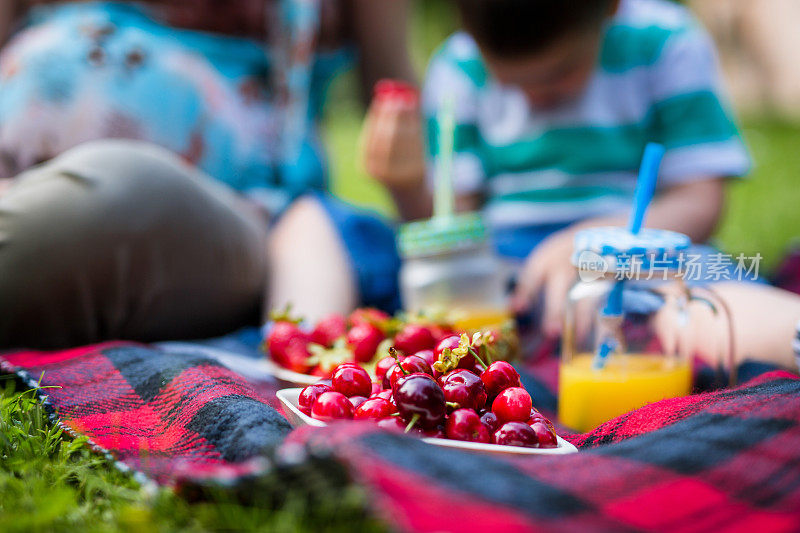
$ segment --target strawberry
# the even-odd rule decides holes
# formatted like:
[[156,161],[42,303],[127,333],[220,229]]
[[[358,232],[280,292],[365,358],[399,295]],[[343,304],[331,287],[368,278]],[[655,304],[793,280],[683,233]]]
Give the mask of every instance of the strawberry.
[[380,327],[391,320],[390,315],[380,310],[373,308],[360,308],[352,312],[348,317],[348,321],[351,326],[354,327],[364,323],[372,324]]
[[308,348],[310,338],[307,333],[301,330],[296,323],[289,321],[279,321],[274,324],[267,338],[267,349],[272,360],[276,363],[295,372],[306,373],[309,369],[308,359],[310,355]]
[[339,314],[333,314],[324,318],[319,322],[311,333],[311,341],[317,344],[330,348],[338,338],[345,336],[347,332],[346,321],[345,317]]
[[305,374],[312,366],[308,359],[310,355],[308,348],[310,341],[310,336],[299,327],[300,319],[290,316],[291,309],[289,305],[282,311],[274,311],[270,313],[270,317],[274,322],[266,340],[266,348],[272,360],[276,363],[288,369]]
[[395,336],[394,343],[395,348],[407,355],[411,355],[423,350],[432,349],[436,346],[436,341],[429,327],[416,324],[408,324]]
[[355,360],[361,362],[367,362],[373,359],[380,343],[385,339],[385,335],[381,329],[371,323],[366,322],[355,326],[347,333],[347,343],[353,353]]

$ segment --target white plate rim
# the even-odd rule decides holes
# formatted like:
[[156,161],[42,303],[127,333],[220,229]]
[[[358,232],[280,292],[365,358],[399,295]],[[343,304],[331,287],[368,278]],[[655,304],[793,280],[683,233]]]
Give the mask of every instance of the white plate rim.
[[[530,448],[492,444],[474,443],[464,441],[436,438],[422,438],[424,442],[438,446],[499,455],[560,455],[574,453],[578,451],[574,445],[557,435],[558,447],[554,448]],[[312,418],[301,411],[298,405],[298,397],[303,388],[288,388],[277,391],[276,395],[279,400],[290,412],[290,421],[296,427],[303,424],[315,427],[327,427],[326,423]]]

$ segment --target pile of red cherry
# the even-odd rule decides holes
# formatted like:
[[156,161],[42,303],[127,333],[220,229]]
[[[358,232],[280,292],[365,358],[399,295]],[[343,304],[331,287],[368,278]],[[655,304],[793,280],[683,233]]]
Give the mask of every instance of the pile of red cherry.
[[[473,442],[528,447],[551,448],[558,446],[553,424],[533,407],[531,396],[521,385],[519,375],[509,363],[499,360],[485,367],[474,350],[465,351],[465,337],[453,335],[440,341],[434,350],[423,350],[405,357],[396,353],[379,361],[376,368],[377,381],[373,382],[368,372],[352,361],[337,366],[331,378],[304,388],[299,397],[299,408],[305,414],[324,422],[344,419],[373,420],[382,428],[397,429],[420,436],[444,438]],[[450,358],[452,369],[443,374],[436,370],[434,362],[446,360],[461,345],[461,358]]]

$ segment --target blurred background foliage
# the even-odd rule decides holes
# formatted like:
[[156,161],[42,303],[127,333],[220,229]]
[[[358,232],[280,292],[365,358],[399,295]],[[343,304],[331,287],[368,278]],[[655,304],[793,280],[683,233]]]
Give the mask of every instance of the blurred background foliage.
[[[774,268],[793,241],[800,238],[800,181],[796,177],[800,170],[800,124],[763,113],[739,116],[744,136],[756,164],[749,178],[731,183],[727,209],[714,240],[726,253],[752,255],[759,253],[763,256],[762,270]],[[329,151],[331,167],[331,182],[334,193],[355,204],[374,209],[391,217],[394,213],[390,199],[381,186],[367,176],[360,164],[358,146],[364,111],[356,96],[354,73],[348,72],[338,78],[332,87],[324,124],[324,133]],[[415,65],[421,80],[430,55],[458,25],[457,17],[451,5],[445,0],[415,0],[410,40]]]

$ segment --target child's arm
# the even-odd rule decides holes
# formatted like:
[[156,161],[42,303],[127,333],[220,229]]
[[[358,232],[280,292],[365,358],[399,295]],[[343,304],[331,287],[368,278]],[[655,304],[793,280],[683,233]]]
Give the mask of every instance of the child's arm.
[[[621,213],[616,216],[602,217],[585,220],[550,236],[538,246],[528,258],[519,276],[513,303],[514,308],[519,311],[527,309],[533,301],[543,297],[544,309],[541,326],[546,335],[555,336],[560,335],[566,294],[577,276],[570,261],[575,233],[581,229],[594,226],[626,226],[628,213]],[[712,234],[721,213],[724,195],[723,178],[707,178],[676,185],[661,193],[650,206],[645,223],[647,227],[671,230],[687,234],[696,242],[703,242]]]

